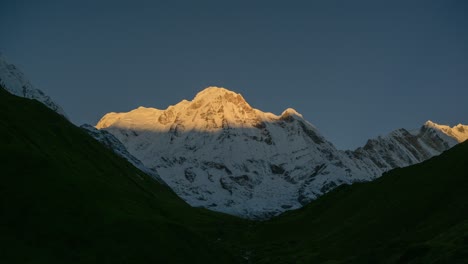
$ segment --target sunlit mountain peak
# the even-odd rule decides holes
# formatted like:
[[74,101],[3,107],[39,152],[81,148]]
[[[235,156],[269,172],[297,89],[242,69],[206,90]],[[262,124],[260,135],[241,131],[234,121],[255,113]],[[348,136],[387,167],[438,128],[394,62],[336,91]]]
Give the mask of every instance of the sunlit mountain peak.
[[287,108],[286,111],[285,109],[281,115],[282,117],[291,116],[297,116],[303,118],[303,116],[294,109],[292,108]]
[[210,86],[199,92],[195,97],[192,102],[207,101],[205,102],[217,103],[226,102],[233,103],[237,105],[243,104],[247,104],[247,103],[241,94],[237,93],[234,92],[222,87]]
[[455,126],[451,127],[447,125],[441,125],[428,120],[424,125],[425,127],[434,128],[439,131],[440,131],[446,135],[455,139],[459,142],[464,142],[462,141],[468,140],[468,126],[466,125],[459,124]]
[[206,88],[201,91],[190,101],[184,100],[163,110],[159,110],[154,108],[140,107],[127,113],[110,113],[106,115],[100,120],[96,126],[99,129],[106,128],[110,126],[116,127],[137,129],[147,131],[169,131],[176,130],[179,132],[186,131],[217,131],[231,127],[232,128],[253,128],[264,127],[263,122],[276,122],[285,118],[293,117],[302,118],[301,114],[291,108],[286,109],[281,116],[277,116],[271,113],[261,111],[250,106],[245,100],[242,95],[224,88],[211,86]]
[[110,113],[104,116],[95,127],[113,134],[127,149],[129,153],[136,157],[147,167],[155,170],[167,184],[189,204],[227,213],[249,217],[269,217],[289,209],[298,208],[339,185],[371,180],[389,170],[414,164],[439,154],[468,137],[468,127],[461,125],[452,128],[427,121],[423,127],[414,131],[399,129],[386,136],[370,140],[365,146],[354,151],[339,151],[321,135],[317,128],[307,121],[294,108],[288,108],[279,115],[261,111],[250,106],[240,94],[221,87],[208,87],[201,91],[191,100],[184,100],[163,110],[141,107],[126,113]]
[[205,88],[196,94],[195,98],[199,97],[208,96],[218,96],[226,94],[227,93],[236,94],[238,94],[234,92],[223,87],[211,86]]

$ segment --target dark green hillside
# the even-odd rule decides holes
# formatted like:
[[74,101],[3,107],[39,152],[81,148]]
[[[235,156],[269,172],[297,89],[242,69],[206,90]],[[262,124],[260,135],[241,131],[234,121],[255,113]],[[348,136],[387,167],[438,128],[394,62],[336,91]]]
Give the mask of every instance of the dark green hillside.
[[290,212],[272,220],[258,225],[252,235],[255,263],[403,263],[468,263],[468,142],[465,142],[440,155],[420,164],[406,168],[394,170],[373,182],[341,187],[318,199],[302,209]]
[[468,142],[462,143],[439,156],[417,165],[393,171],[373,182],[340,187],[299,210],[289,212],[266,222],[253,222],[188,206],[169,189],[153,180],[60,116],[38,102],[13,96],[0,89],[0,263],[242,263],[248,255],[250,263],[468,263]]
[[229,250],[221,249],[221,243],[237,232],[229,231],[243,221],[236,218],[188,206],[169,189],[159,184],[107,149],[65,119],[38,102],[14,96],[0,89],[0,257],[0,263],[172,263],[183,262],[212,263],[239,262],[231,255],[232,247],[223,246]]

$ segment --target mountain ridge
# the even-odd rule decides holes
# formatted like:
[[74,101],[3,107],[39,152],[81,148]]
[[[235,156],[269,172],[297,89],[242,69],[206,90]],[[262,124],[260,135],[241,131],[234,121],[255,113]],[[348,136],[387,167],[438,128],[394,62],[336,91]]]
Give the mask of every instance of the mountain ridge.
[[[268,112],[263,112],[250,106],[244,99],[241,94],[233,92],[227,89],[211,86],[197,93],[191,101],[183,100],[175,105],[171,105],[163,110],[155,108],[141,106],[127,113],[136,115],[131,118],[140,118],[139,122],[144,122],[152,116],[158,115],[158,123],[152,123],[151,126],[145,126],[144,128],[149,130],[164,131],[166,125],[180,120],[176,119],[176,113],[184,112],[192,117],[192,125],[186,129],[198,129],[204,131],[220,130],[223,126],[244,127],[249,125],[254,126],[263,121],[272,121],[291,116],[303,117],[297,111],[291,108],[285,109],[283,113],[278,116]],[[123,126],[132,124],[125,124],[124,120],[120,120],[122,113],[110,112],[102,117],[95,127],[98,129],[102,129],[112,124],[120,123]],[[181,114],[178,118],[184,118]]]
[[163,110],[141,107],[126,113],[108,113],[97,123],[96,128],[108,131],[121,141],[132,155],[142,161],[144,165],[157,171],[166,183],[185,200],[192,205],[251,218],[267,218],[287,210],[298,208],[341,184],[373,180],[389,169],[415,164],[440,153],[458,143],[455,139],[436,127],[428,124],[415,131],[397,130],[386,136],[371,140],[364,146],[354,151],[342,151],[335,148],[316,128],[293,109],[286,109],[280,116],[252,108],[241,95],[223,88],[209,87],[200,92],[190,101],[184,100]]
[[415,263],[466,263],[468,259],[468,194],[466,190],[468,186],[468,140],[442,153],[423,162],[408,167],[391,170],[375,181],[339,187],[298,210],[290,211],[272,219],[258,224],[252,230],[251,240],[252,255],[252,263]]
[[141,161],[129,153],[125,146],[116,138],[108,132],[104,130],[99,130],[89,124],[85,124],[80,126],[85,132],[100,142],[109,149],[118,155],[124,158],[137,168],[156,179],[159,183],[165,184],[163,180],[158,176],[157,172],[144,166]]
[[[243,223],[241,219],[188,205],[170,189],[131,164],[81,129],[38,101],[15,96],[2,89],[0,84],[0,159],[2,163],[0,177],[0,207],[2,214],[0,221],[0,230],[2,234],[0,255],[3,263],[221,263],[239,263],[239,259],[229,246],[222,247],[216,239],[226,239],[237,234],[226,234],[218,232],[220,225],[227,230]],[[11,111],[20,107],[22,111]],[[28,122],[32,117],[35,122]]]
[[[425,162],[407,168],[391,170],[376,181],[337,188],[299,210],[290,211],[267,221],[250,221],[188,206],[166,186],[161,185],[75,126],[37,101],[17,97],[0,90],[1,140],[3,165],[0,184],[3,216],[0,220],[2,259],[8,263],[149,263],[366,263],[465,263],[467,259],[468,206],[467,201],[467,164],[468,142],[464,142]],[[9,111],[21,107],[22,111]],[[29,124],[31,118],[37,121]]]
[[55,102],[47,95],[42,91],[34,87],[21,70],[13,64],[8,63],[8,60],[0,52],[0,85],[8,92],[18,96],[30,99],[35,99],[41,102],[48,107],[54,111],[67,118],[67,116],[65,112],[60,105]]

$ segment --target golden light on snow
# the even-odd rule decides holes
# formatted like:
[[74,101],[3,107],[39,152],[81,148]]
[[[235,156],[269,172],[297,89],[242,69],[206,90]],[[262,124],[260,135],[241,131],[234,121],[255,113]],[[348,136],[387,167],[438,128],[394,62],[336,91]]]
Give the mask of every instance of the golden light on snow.
[[462,141],[468,140],[468,126],[460,124],[457,125],[452,127],[445,125],[440,125],[433,122],[429,120],[425,124],[426,126],[433,127],[440,130],[447,135],[454,138],[459,142],[464,142]]
[[[106,128],[110,126],[114,127],[139,130],[143,131],[164,132],[176,129],[187,131],[217,132],[227,126],[234,128],[249,127],[253,124],[259,124],[263,122],[275,122],[287,116],[294,116],[303,117],[298,112],[291,108],[287,109],[279,116],[252,108],[244,99],[240,94],[228,90],[224,88],[214,87],[209,87],[198,93],[192,101],[184,100],[175,105],[171,106],[164,110],[153,108],[141,107],[126,113],[108,113],[97,123],[96,128],[101,129]],[[174,127],[175,124],[185,124],[182,126]]]

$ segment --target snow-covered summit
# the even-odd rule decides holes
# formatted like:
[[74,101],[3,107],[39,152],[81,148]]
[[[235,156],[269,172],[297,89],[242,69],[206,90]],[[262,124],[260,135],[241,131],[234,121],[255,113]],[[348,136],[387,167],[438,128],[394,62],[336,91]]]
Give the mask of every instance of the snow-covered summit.
[[339,185],[375,179],[388,170],[417,163],[438,154],[456,144],[457,140],[443,131],[443,127],[435,124],[410,132],[404,129],[399,129],[385,136],[370,140],[365,146],[354,151],[340,151],[324,138],[317,129],[292,108],[288,108],[279,116],[256,109],[250,106],[240,94],[219,87],[209,87],[199,93],[190,101],[184,100],[163,110],[141,107],[126,113],[108,113],[95,126],[111,133],[124,144],[128,151],[146,166],[157,171],[163,180],[180,196],[190,204],[245,217],[267,217],[291,209],[298,208]]
[[302,118],[303,118],[302,114],[298,113],[295,109],[291,108],[288,108],[282,112],[281,116],[282,118],[290,116],[296,116]]
[[233,103],[246,103],[245,99],[244,99],[240,93],[236,93],[227,89],[222,87],[210,86],[197,93],[193,100],[194,101],[206,100],[209,101],[219,101],[217,102],[224,100],[229,101]]
[[466,125],[459,124],[455,126],[451,127],[447,125],[439,125],[429,120],[423,125],[428,128],[433,128],[458,141],[459,143],[464,141],[468,139],[468,126]]
[[35,99],[41,102],[48,107],[58,113],[66,117],[66,115],[62,108],[49,97],[40,90],[35,88],[25,76],[15,65],[8,63],[7,59],[0,53],[0,85],[4,87],[7,91],[15,95],[31,99]]
[[100,120],[96,126],[99,129],[106,128],[111,125],[115,127],[128,128],[164,132],[175,130],[179,132],[195,131],[216,132],[228,127],[247,128],[256,128],[264,126],[264,122],[276,122],[288,116],[295,116],[301,119],[303,116],[290,107],[279,116],[269,113],[263,112],[250,106],[240,94],[231,91],[224,88],[214,87],[208,87],[200,92],[190,101],[184,100],[163,110],[153,108],[141,107],[126,113],[116,113],[112,112],[107,114]]

